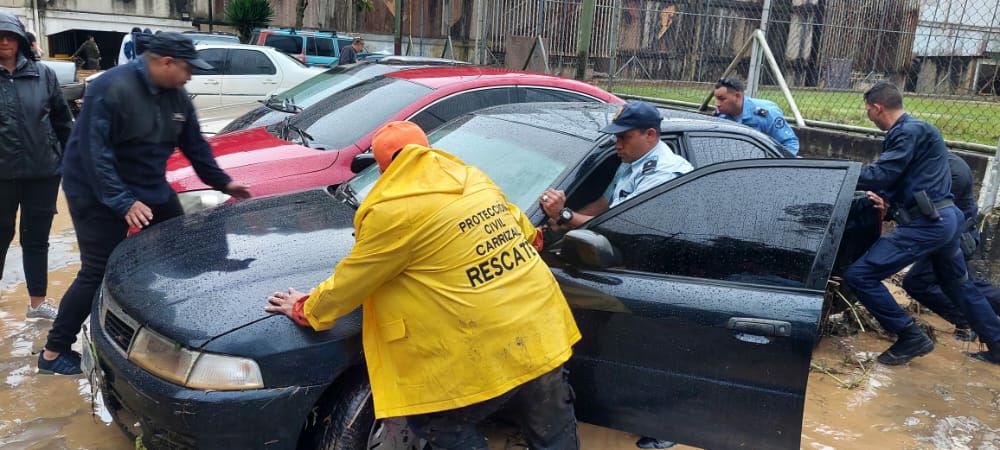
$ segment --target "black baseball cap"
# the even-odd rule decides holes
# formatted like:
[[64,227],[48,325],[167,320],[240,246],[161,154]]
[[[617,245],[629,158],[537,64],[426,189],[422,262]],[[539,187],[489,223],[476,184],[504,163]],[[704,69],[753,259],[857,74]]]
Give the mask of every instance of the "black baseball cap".
[[200,58],[191,39],[179,33],[173,32],[163,32],[151,37],[145,50],[158,55],[171,57],[184,60],[193,66],[203,70],[212,70],[214,67]]
[[658,109],[653,105],[647,102],[641,101],[632,101],[623,106],[615,116],[610,123],[599,130],[601,133],[612,134],[618,134],[633,129],[647,129],[651,128],[658,129],[663,119]]

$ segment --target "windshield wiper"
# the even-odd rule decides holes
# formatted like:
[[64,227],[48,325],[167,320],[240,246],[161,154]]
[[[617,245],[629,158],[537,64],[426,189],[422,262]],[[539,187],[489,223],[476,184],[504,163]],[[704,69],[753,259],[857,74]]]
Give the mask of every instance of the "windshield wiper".
[[299,135],[300,144],[306,147],[310,147],[309,144],[314,138],[304,130],[290,123],[293,116],[289,116],[281,122],[277,129],[281,139],[290,140],[290,132],[294,132]]
[[277,111],[296,114],[304,109],[294,104],[294,101],[289,98],[283,98],[280,102],[276,95],[272,95],[262,102],[267,107]]

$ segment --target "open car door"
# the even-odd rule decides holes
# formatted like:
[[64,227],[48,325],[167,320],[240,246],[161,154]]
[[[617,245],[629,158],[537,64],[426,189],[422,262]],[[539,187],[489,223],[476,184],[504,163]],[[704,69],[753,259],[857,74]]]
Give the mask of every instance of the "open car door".
[[836,256],[861,165],[850,161],[770,159],[725,162],[703,167],[638,196],[591,220],[584,228],[570,232],[545,255],[574,311],[583,338],[569,364],[580,421],[705,448],[798,448],[810,358],[817,338],[824,291]]

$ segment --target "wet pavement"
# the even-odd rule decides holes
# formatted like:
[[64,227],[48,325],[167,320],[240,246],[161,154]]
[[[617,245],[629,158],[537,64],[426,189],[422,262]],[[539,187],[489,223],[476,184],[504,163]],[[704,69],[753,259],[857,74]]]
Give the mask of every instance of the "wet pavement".
[[[826,337],[815,351],[812,362],[817,369],[810,374],[801,443],[802,449],[967,449],[1000,450],[1000,367],[969,359],[961,353],[978,347],[951,339],[951,326],[931,314],[921,316],[937,329],[938,345],[934,352],[903,367],[884,367],[871,360],[891,342],[866,334],[846,338]],[[27,301],[19,250],[16,240],[7,257],[0,289],[0,390],[0,449],[133,449],[133,445],[117,427],[94,415],[87,383],[83,378],[36,376],[34,352],[43,347],[50,321],[26,321],[24,317]],[[75,275],[80,263],[66,205],[61,198],[51,237],[49,297],[59,299]],[[583,449],[634,449],[635,436],[583,424],[580,431]]]

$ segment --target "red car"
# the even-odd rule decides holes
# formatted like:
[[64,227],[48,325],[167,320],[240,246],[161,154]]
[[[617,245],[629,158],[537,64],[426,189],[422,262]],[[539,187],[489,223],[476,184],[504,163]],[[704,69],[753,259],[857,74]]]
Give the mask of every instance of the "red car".
[[[372,133],[388,121],[410,120],[429,131],[454,118],[472,111],[496,105],[527,102],[587,102],[624,103],[621,99],[595,86],[577,81],[544,74],[479,67],[432,67],[400,71],[377,77],[339,92],[274,125],[209,138],[218,162],[233,178],[249,184],[254,196],[265,196],[342,183],[353,176],[350,166],[354,156],[370,148]],[[230,199],[226,194],[212,190],[198,179],[188,161],[178,152],[168,161],[167,178],[178,193],[187,213],[213,207]]]

